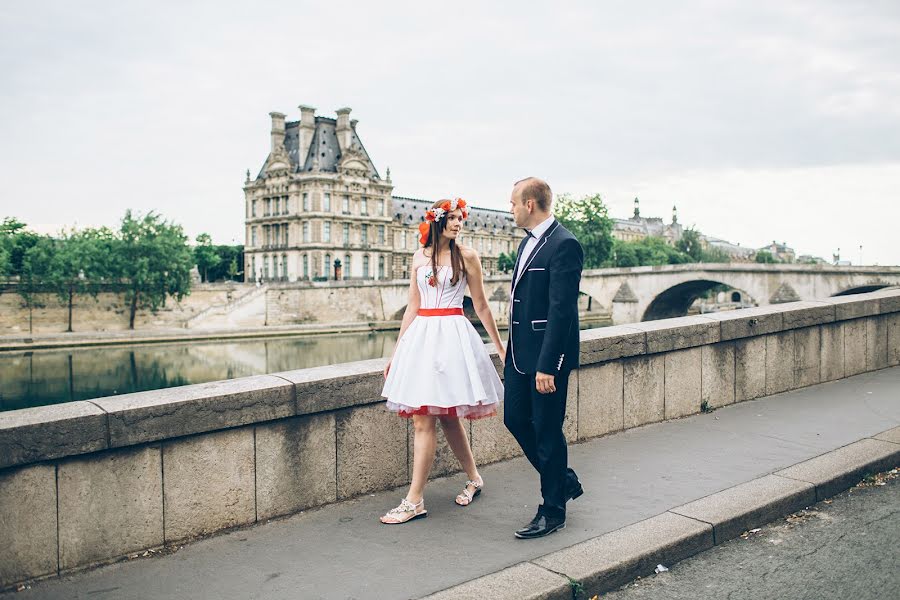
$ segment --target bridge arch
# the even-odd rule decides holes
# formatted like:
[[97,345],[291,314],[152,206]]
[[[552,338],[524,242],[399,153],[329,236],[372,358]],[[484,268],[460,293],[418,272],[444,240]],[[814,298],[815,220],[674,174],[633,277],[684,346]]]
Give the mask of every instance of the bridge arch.
[[653,298],[644,311],[640,321],[648,321],[685,316],[693,302],[711,290],[721,286],[729,288],[728,297],[734,299],[745,300],[751,297],[747,292],[721,281],[706,279],[698,279],[678,283],[662,291]]
[[852,295],[857,294],[870,292],[889,287],[891,287],[891,284],[885,283],[875,283],[863,285],[852,286],[842,290],[832,295],[832,297]]

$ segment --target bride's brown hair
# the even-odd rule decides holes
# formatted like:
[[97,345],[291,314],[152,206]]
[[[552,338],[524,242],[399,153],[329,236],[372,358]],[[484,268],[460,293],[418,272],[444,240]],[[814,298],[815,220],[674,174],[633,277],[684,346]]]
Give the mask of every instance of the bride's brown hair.
[[[441,218],[430,222],[427,238],[424,243],[424,248],[432,248],[431,259],[432,272],[437,276],[437,252],[435,251],[437,246],[436,240],[439,240],[441,233],[445,230],[447,222],[447,217],[449,213],[445,213]],[[455,240],[449,239],[449,245],[451,260],[452,272],[451,285],[457,285],[461,275],[466,275],[466,271],[464,261],[460,250]],[[451,202],[447,199],[441,199],[433,204],[432,209],[438,208],[446,202]]]

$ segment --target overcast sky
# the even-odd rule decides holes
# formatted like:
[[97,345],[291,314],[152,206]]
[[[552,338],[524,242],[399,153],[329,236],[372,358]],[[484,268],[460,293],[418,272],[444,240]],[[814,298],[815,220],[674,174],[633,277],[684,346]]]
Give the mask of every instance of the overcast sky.
[[640,197],[643,216],[669,216],[677,204],[681,223],[750,247],[784,240],[798,252],[827,257],[839,247],[843,258],[867,264],[900,264],[900,1],[684,1],[676,2],[458,2],[440,11],[430,2],[142,2],[36,1],[0,3],[0,217],[12,215],[47,233],[66,225],[115,225],[127,208],[156,211],[183,225],[191,236],[208,231],[217,243],[243,243],[243,184],[246,168],[257,173],[269,151],[270,110],[299,119],[298,103],[315,106],[320,116],[349,105],[359,134],[382,176],[390,166],[396,194],[429,199],[460,195],[477,206],[506,209],[511,183],[529,174],[547,178],[556,193],[601,193],[615,216],[630,216],[634,196]]

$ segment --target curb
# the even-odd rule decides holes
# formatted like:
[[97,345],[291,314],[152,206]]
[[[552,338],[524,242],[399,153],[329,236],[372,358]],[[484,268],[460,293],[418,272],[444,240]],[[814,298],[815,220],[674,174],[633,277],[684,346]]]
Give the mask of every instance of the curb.
[[426,596],[421,600],[461,600],[475,598],[491,598],[497,600],[571,600],[609,592],[637,578],[651,574],[657,564],[670,565],[739,536],[743,531],[760,526],[848,489],[868,473],[884,471],[896,466],[900,460],[900,427],[895,427],[776,472],[696,500],[647,519],[551,553]]

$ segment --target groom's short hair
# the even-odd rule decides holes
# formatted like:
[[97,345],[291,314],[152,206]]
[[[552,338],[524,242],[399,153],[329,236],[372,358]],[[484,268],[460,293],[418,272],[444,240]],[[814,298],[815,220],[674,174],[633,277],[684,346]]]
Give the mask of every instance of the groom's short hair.
[[535,177],[528,177],[515,183],[514,188],[521,185],[521,195],[523,203],[529,199],[533,199],[540,209],[545,212],[549,212],[552,204],[552,192],[550,186],[544,181]]

